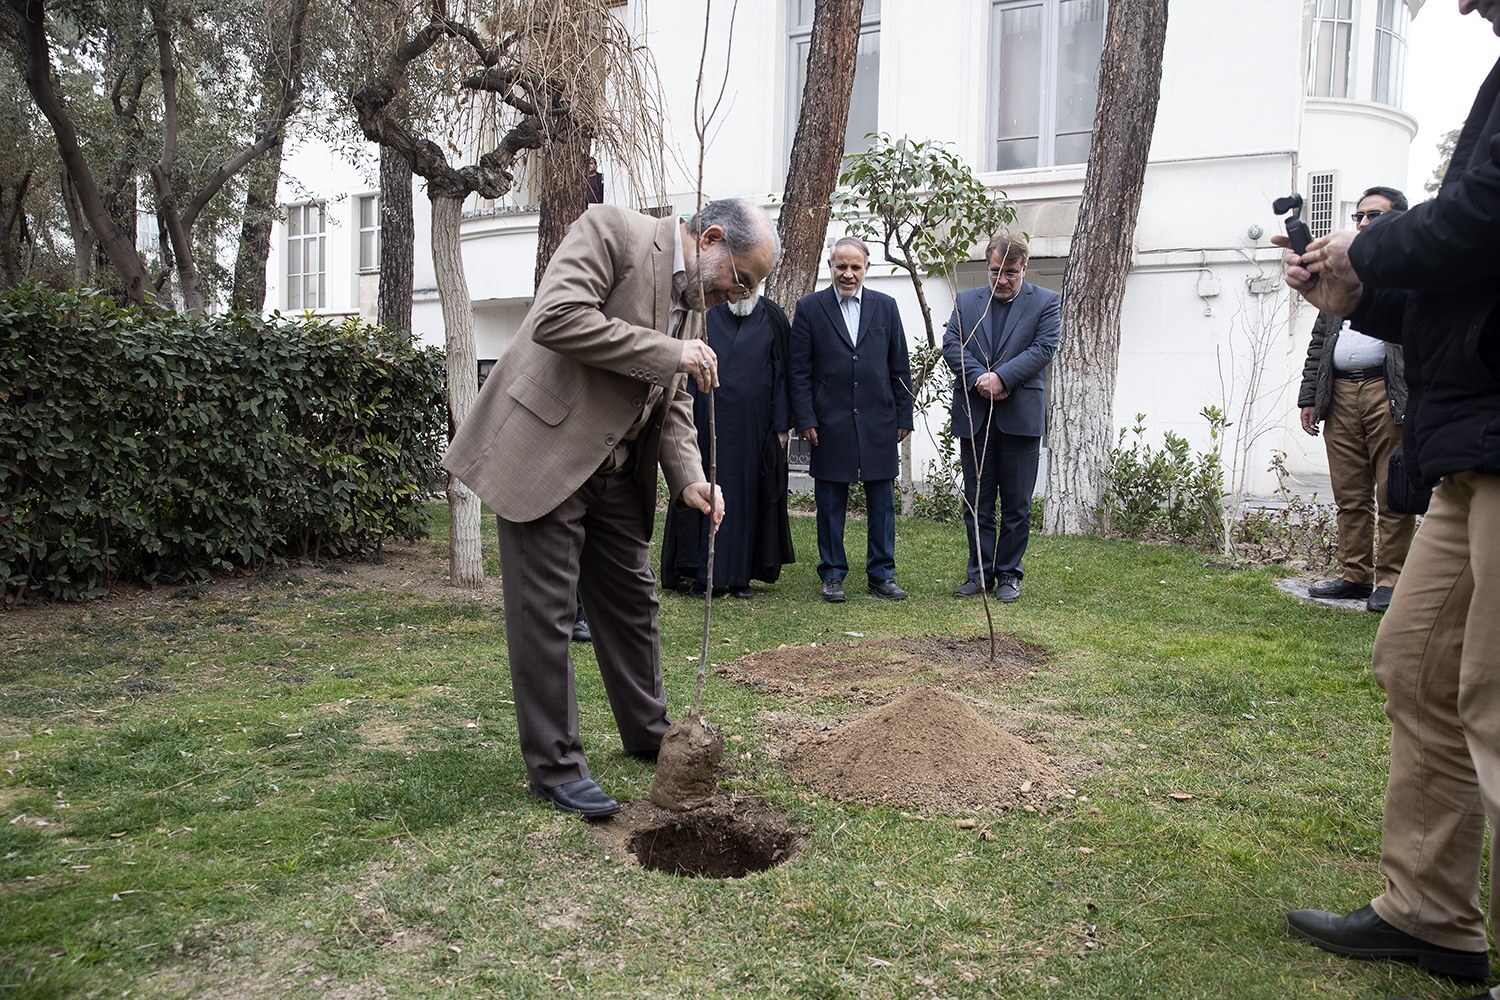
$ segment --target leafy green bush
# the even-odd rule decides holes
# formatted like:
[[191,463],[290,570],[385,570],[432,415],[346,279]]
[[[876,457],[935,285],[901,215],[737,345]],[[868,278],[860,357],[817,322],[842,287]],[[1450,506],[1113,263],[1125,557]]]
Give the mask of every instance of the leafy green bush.
[[420,536],[426,519],[423,506],[445,432],[441,352],[355,320],[336,322],[232,313],[199,320],[180,315],[152,316],[82,291],[57,292],[31,284],[0,296],[0,469],[0,585],[7,603],[33,590],[55,599],[101,595],[115,579],[173,582],[204,579],[210,572],[288,558],[348,554],[377,548],[383,538]]
[[940,522],[962,522],[965,501],[962,489],[962,473],[958,458],[956,441],[946,421],[938,435],[939,458],[928,463],[924,487],[915,494],[914,515]]
[[[1165,434],[1163,447],[1156,449],[1144,442],[1144,414],[1137,414],[1134,428],[1121,429],[1117,445],[1110,453],[1109,483],[1102,505],[1100,520],[1105,532],[1131,538],[1164,537],[1180,542],[1206,546],[1216,545],[1222,534],[1224,489],[1222,464],[1217,449],[1193,455],[1187,440],[1169,430]],[[1210,421],[1213,441],[1217,442],[1225,423],[1215,408],[1206,408],[1203,415]],[[1133,437],[1127,448],[1127,432]]]

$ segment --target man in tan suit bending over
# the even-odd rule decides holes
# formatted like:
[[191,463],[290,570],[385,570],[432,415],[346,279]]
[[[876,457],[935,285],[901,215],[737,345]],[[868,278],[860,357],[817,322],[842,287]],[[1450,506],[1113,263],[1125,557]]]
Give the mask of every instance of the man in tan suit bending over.
[[649,562],[649,541],[654,525],[658,463],[674,501],[722,519],[723,505],[704,480],[686,377],[703,389],[718,383],[716,357],[703,338],[702,309],[749,294],[768,275],[779,253],[779,242],[765,211],[740,200],[712,201],[690,220],[657,219],[600,204],[576,221],[542,277],[527,318],[491,374],[443,460],[444,465],[498,514],[508,652],[520,743],[533,794],[589,819],[613,815],[620,805],[591,779],[580,738],[570,650],[576,589],[588,611],[602,677],[626,753],[653,760],[669,723],[661,671],[655,581]]

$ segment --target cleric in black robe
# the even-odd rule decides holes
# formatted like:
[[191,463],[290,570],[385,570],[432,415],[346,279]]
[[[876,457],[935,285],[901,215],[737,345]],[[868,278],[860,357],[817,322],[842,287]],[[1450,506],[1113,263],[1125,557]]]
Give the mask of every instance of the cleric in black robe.
[[[750,580],[776,582],[783,564],[794,562],[787,512],[788,471],[786,445],[791,419],[786,372],[788,321],[781,309],[763,296],[751,295],[707,311],[707,338],[718,358],[720,386],[715,390],[718,484],[723,493],[726,514],[714,541],[714,589],[738,597],[751,597]],[[673,504],[668,510],[663,540],[661,586],[701,593],[706,584],[707,522],[700,512]],[[709,449],[708,397],[690,384],[700,448],[707,472]]]

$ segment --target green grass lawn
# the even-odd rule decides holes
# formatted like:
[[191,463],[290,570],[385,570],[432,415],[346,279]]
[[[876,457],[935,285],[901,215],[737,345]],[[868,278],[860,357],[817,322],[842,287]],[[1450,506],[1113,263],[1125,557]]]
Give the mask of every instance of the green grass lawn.
[[[1073,762],[1078,800],[1048,812],[983,815],[993,841],[942,817],[832,802],[791,781],[767,755],[766,710],[786,707],[765,694],[712,677],[705,707],[730,738],[731,786],[785,808],[808,842],[792,863],[739,880],[679,879],[605,856],[581,822],[547,809],[524,792],[497,600],[360,589],[317,570],[222,581],[199,592],[12,613],[0,619],[0,997],[367,997],[1160,997],[1444,996],[1465,991],[1400,965],[1339,960],[1284,935],[1283,912],[1295,907],[1357,908],[1381,887],[1377,850],[1389,731],[1368,669],[1376,616],[1311,608],[1276,591],[1273,572],[1225,569],[1198,551],[1098,539],[1033,537],[1022,602],[995,609],[999,627],[1055,653],[1033,676],[965,693],[1024,718],[1046,751]],[[951,599],[965,560],[960,527],[901,519],[897,576],[912,600],[880,603],[855,586],[842,607],[817,601],[812,519],[793,519],[800,562],[753,601],[716,600],[712,648],[725,659],[785,643],[984,632],[980,604]],[[596,779],[623,800],[644,798],[652,770],[622,754],[590,650],[575,646],[583,733]],[[703,603],[670,593],[662,597],[663,660],[672,705],[691,699]],[[430,574],[446,568],[445,509],[435,507]],[[851,522],[851,554],[863,550],[863,522]]]

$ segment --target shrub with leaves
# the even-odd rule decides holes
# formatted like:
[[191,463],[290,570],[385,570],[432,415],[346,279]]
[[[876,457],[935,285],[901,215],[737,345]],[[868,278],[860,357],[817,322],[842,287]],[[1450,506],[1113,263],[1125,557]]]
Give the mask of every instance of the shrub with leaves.
[[[1135,538],[1164,537],[1175,541],[1203,546],[1215,546],[1222,534],[1223,474],[1218,450],[1214,449],[1194,455],[1187,439],[1167,430],[1162,448],[1154,448],[1145,441],[1144,414],[1137,414],[1134,428],[1120,430],[1118,444],[1110,453],[1109,483],[1103,502],[1100,521],[1106,533]],[[1223,423],[1214,424],[1212,414],[1204,411],[1213,426],[1213,439],[1218,442]]]
[[84,291],[57,292],[29,284],[0,296],[0,421],[0,586],[8,603],[32,591],[61,600],[101,595],[116,579],[170,582],[202,579],[214,571],[298,558],[344,555],[377,549],[384,537],[418,537],[445,432],[442,354],[356,320],[337,322],[231,313],[204,319],[143,313]]

